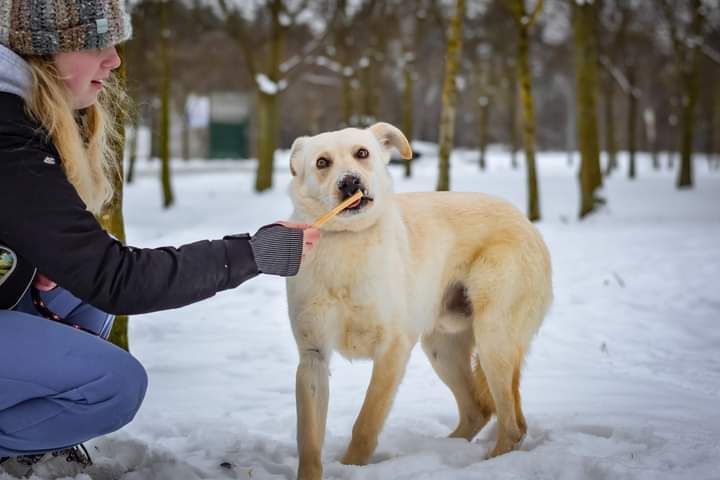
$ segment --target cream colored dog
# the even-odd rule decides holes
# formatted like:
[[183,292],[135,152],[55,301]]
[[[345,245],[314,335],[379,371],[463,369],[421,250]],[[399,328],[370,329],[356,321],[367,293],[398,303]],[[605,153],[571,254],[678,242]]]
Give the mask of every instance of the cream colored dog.
[[287,280],[290,318],[300,357],[296,380],[299,479],[320,479],[322,475],[321,452],[324,440],[328,399],[328,362],[335,349],[348,358],[373,358],[374,365],[365,400],[353,428],[351,442],[341,462],[348,464],[368,464],[413,348],[419,338],[437,374],[456,396],[460,422],[450,436],[472,439],[495,413],[498,420],[497,442],[491,456],[508,453],[527,431],[519,396],[520,369],[531,339],[541,323],[552,298],[550,257],[541,236],[525,216],[505,201],[476,193],[424,193],[394,194],[386,166],[393,146],[407,159],[413,154],[406,138],[395,126],[380,122],[365,130],[352,128],[296,139],[291,150],[293,221],[309,223],[360,189],[365,197],[326,224],[321,239],[304,261],[298,275]]

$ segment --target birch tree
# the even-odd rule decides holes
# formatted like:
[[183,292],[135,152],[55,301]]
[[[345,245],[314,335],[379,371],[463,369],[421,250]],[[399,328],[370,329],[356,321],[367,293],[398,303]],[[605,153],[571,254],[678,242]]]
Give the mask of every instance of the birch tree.
[[530,66],[530,33],[543,7],[543,0],[537,0],[532,12],[528,12],[524,0],[512,0],[508,5],[511,14],[516,26],[518,38],[518,50],[517,54],[518,68],[518,77],[522,109],[523,144],[524,146],[527,174],[528,209],[527,214],[530,221],[538,221],[541,217],[536,162],[535,157],[536,129]]
[[694,129],[696,124],[695,109],[699,92],[698,82],[699,70],[699,57],[701,53],[703,26],[702,0],[656,0],[663,14],[670,37],[675,57],[676,71],[681,94],[680,117],[680,151],[681,157],[676,186],[680,189],[693,187],[693,166],[692,162]]
[[447,51],[445,59],[444,80],[443,86],[439,141],[439,172],[436,190],[441,191],[448,191],[450,187],[450,157],[453,146],[457,93],[457,82],[462,44],[463,21],[465,14],[465,0],[456,0],[454,13],[449,26],[447,42]]
[[161,179],[163,198],[163,208],[170,208],[174,203],[174,196],[171,183],[170,158],[170,132],[171,122],[170,115],[171,93],[171,62],[169,46],[170,30],[170,4],[168,0],[160,0],[160,60],[159,64],[160,72],[160,104],[161,108],[160,129],[160,143]]
[[602,186],[602,177],[599,158],[599,147],[597,125],[597,66],[598,62],[596,38],[594,27],[597,22],[597,5],[591,2],[577,2],[573,0],[571,6],[575,39],[575,58],[577,113],[577,131],[581,160],[579,174],[580,192],[581,190],[579,217],[582,218],[594,211],[600,202],[596,195],[596,190]]

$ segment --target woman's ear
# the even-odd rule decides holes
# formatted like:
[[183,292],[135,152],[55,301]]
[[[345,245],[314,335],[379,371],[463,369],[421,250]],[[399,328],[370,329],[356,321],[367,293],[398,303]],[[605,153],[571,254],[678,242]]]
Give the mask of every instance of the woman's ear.
[[297,176],[298,172],[299,172],[302,165],[301,157],[304,141],[309,137],[298,137],[293,143],[291,148],[290,155],[290,171],[293,176]]
[[370,132],[374,135],[385,151],[389,154],[392,148],[397,149],[403,159],[407,160],[411,160],[413,156],[412,149],[407,139],[400,129],[388,123],[380,122],[369,127]]

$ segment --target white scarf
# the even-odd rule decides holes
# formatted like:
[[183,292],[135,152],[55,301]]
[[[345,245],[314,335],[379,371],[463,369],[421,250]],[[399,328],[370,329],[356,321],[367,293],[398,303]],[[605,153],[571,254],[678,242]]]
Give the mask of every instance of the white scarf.
[[29,66],[25,60],[17,54],[5,46],[0,43],[0,92],[8,92],[22,97],[28,99],[32,85],[32,75]]

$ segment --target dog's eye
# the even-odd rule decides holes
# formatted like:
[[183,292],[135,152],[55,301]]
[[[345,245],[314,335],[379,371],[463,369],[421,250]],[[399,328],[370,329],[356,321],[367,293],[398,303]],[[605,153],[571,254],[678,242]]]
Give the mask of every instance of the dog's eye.
[[316,164],[317,168],[321,169],[328,168],[330,165],[330,160],[324,157],[321,157],[317,159]]
[[365,159],[369,157],[369,152],[368,150],[364,148],[360,148],[355,154],[356,158],[361,159]]

